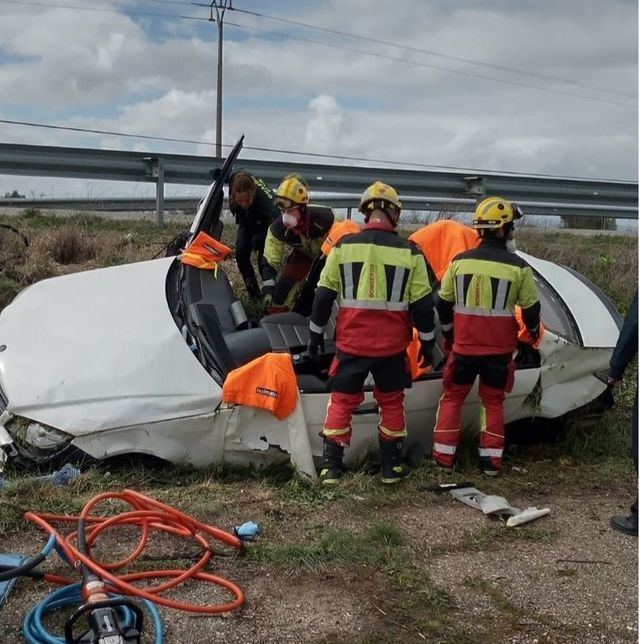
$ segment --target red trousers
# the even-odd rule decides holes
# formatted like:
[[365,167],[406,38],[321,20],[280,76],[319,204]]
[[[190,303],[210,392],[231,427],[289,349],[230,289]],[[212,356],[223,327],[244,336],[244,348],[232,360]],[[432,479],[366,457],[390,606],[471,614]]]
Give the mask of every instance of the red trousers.
[[372,373],[375,384],[373,395],[379,406],[380,420],[378,427],[379,439],[385,441],[392,441],[406,436],[406,427],[404,411],[404,388],[410,385],[406,354],[375,358],[352,356],[339,351],[330,369],[332,391],[322,434],[326,438],[344,446],[350,445],[352,416],[364,399],[363,386],[368,373]]
[[510,354],[495,356],[465,356],[451,353],[448,359],[443,378],[443,392],[438,409],[434,434],[433,456],[437,463],[449,468],[454,466],[456,453],[460,440],[461,408],[477,377],[480,376],[479,393],[481,401],[479,454],[480,458],[488,458],[497,469],[501,468],[504,445],[504,419],[503,404],[506,392],[512,391],[515,365]]

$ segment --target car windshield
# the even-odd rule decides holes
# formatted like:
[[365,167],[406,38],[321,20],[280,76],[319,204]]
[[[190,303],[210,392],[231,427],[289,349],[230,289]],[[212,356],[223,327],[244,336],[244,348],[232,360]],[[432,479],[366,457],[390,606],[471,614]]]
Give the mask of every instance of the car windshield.
[[554,333],[576,344],[580,344],[580,336],[575,322],[570,312],[563,301],[546,281],[537,274],[534,273],[534,277],[539,293],[541,308],[541,318],[545,327]]

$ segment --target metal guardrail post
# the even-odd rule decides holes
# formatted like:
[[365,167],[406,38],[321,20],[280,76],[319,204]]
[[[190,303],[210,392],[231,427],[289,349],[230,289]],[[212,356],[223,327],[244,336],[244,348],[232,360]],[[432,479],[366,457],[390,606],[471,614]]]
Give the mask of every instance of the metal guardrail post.
[[148,162],[150,166],[148,172],[154,179],[156,184],[156,220],[159,227],[164,226],[164,166],[162,158],[152,157],[145,157],[144,160]]
[[480,176],[468,176],[463,178],[463,181],[465,185],[464,192],[467,194],[474,196],[479,199],[485,196],[485,185],[484,178]]

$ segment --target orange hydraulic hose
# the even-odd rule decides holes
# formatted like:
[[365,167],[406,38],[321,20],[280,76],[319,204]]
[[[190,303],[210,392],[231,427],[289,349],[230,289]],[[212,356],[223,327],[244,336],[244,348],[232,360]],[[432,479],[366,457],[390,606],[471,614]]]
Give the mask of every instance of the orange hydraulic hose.
[[[125,490],[120,493],[102,493],[92,498],[84,507],[80,516],[74,517],[69,515],[25,513],[25,519],[33,522],[55,536],[58,544],[71,564],[77,567],[80,563],[124,595],[140,597],[170,608],[204,614],[217,614],[239,608],[244,604],[245,598],[243,592],[235,583],[203,570],[213,555],[210,540],[216,540],[243,553],[245,545],[235,535],[203,523],[165,504],[133,490]],[[199,560],[188,569],[160,570],[126,574],[117,576],[112,572],[132,563],[142,554],[153,529],[176,536],[193,538],[202,548],[203,552]],[[90,557],[90,548],[105,529],[121,525],[131,525],[140,527],[140,540],[131,554],[119,561],[112,563],[97,562]],[[188,580],[197,580],[214,584],[226,589],[234,599],[224,604],[206,605],[196,605],[165,598],[162,593]],[[82,519],[86,525],[87,554],[83,553],[75,545],[79,534],[75,531],[63,536],[53,527],[52,523],[76,523]],[[108,517],[96,516],[89,514],[98,503],[115,499],[130,505],[134,510]],[[166,582],[153,586],[138,587],[128,582],[169,578]],[[53,583],[64,584],[73,582],[62,577],[46,574],[45,579]]]

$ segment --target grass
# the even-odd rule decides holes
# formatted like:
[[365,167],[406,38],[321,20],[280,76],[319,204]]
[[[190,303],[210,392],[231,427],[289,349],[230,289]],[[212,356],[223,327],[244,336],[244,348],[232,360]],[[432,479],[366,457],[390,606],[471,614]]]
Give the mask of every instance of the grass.
[[[441,479],[441,473],[428,466],[417,468],[409,481],[392,489],[380,485],[371,460],[352,470],[337,489],[326,489],[296,478],[289,467],[250,468],[221,465],[198,471],[157,464],[126,461],[93,467],[69,487],[59,488],[38,482],[12,469],[6,472],[11,485],[0,493],[0,537],[16,537],[25,531],[24,511],[29,510],[76,515],[90,498],[106,489],[135,488],[200,519],[226,528],[250,518],[259,521],[269,537],[251,545],[248,561],[261,569],[316,571],[323,569],[375,569],[383,577],[382,597],[370,600],[395,634],[402,633],[407,641],[472,642],[477,640],[456,622],[452,595],[433,584],[423,561],[410,544],[405,529],[392,518],[397,507],[413,508],[427,519],[430,506],[444,501],[426,489]],[[604,489],[621,495],[634,487],[635,475],[629,456],[631,419],[636,371],[633,367],[616,393],[616,407],[599,417],[583,411],[560,423],[526,427],[513,435],[507,474],[498,481],[482,481],[482,490],[517,501],[562,490],[567,494],[588,495]],[[169,224],[164,230],[146,221],[114,221],[88,215],[62,218],[26,211],[21,218],[0,217],[0,221],[16,227],[29,238],[29,247],[14,260],[0,263],[0,308],[4,307],[24,286],[44,278],[90,268],[151,259],[188,224]],[[521,229],[518,244],[524,251],[574,268],[599,285],[624,313],[637,283],[637,238],[601,235],[568,237],[566,233]],[[549,545],[557,536],[541,523],[510,530],[489,522],[460,541],[431,550],[430,556],[499,549],[515,542]],[[454,482],[477,479],[475,437],[463,436],[460,471],[451,476]],[[478,579],[474,589],[485,594],[514,631],[515,612],[509,600],[488,583]],[[232,261],[228,270],[236,288],[241,283]],[[226,226],[224,241],[233,244],[233,227]],[[27,530],[37,544],[41,533],[31,526]],[[389,641],[389,633],[382,634],[366,641]],[[569,569],[557,575],[575,575]]]

